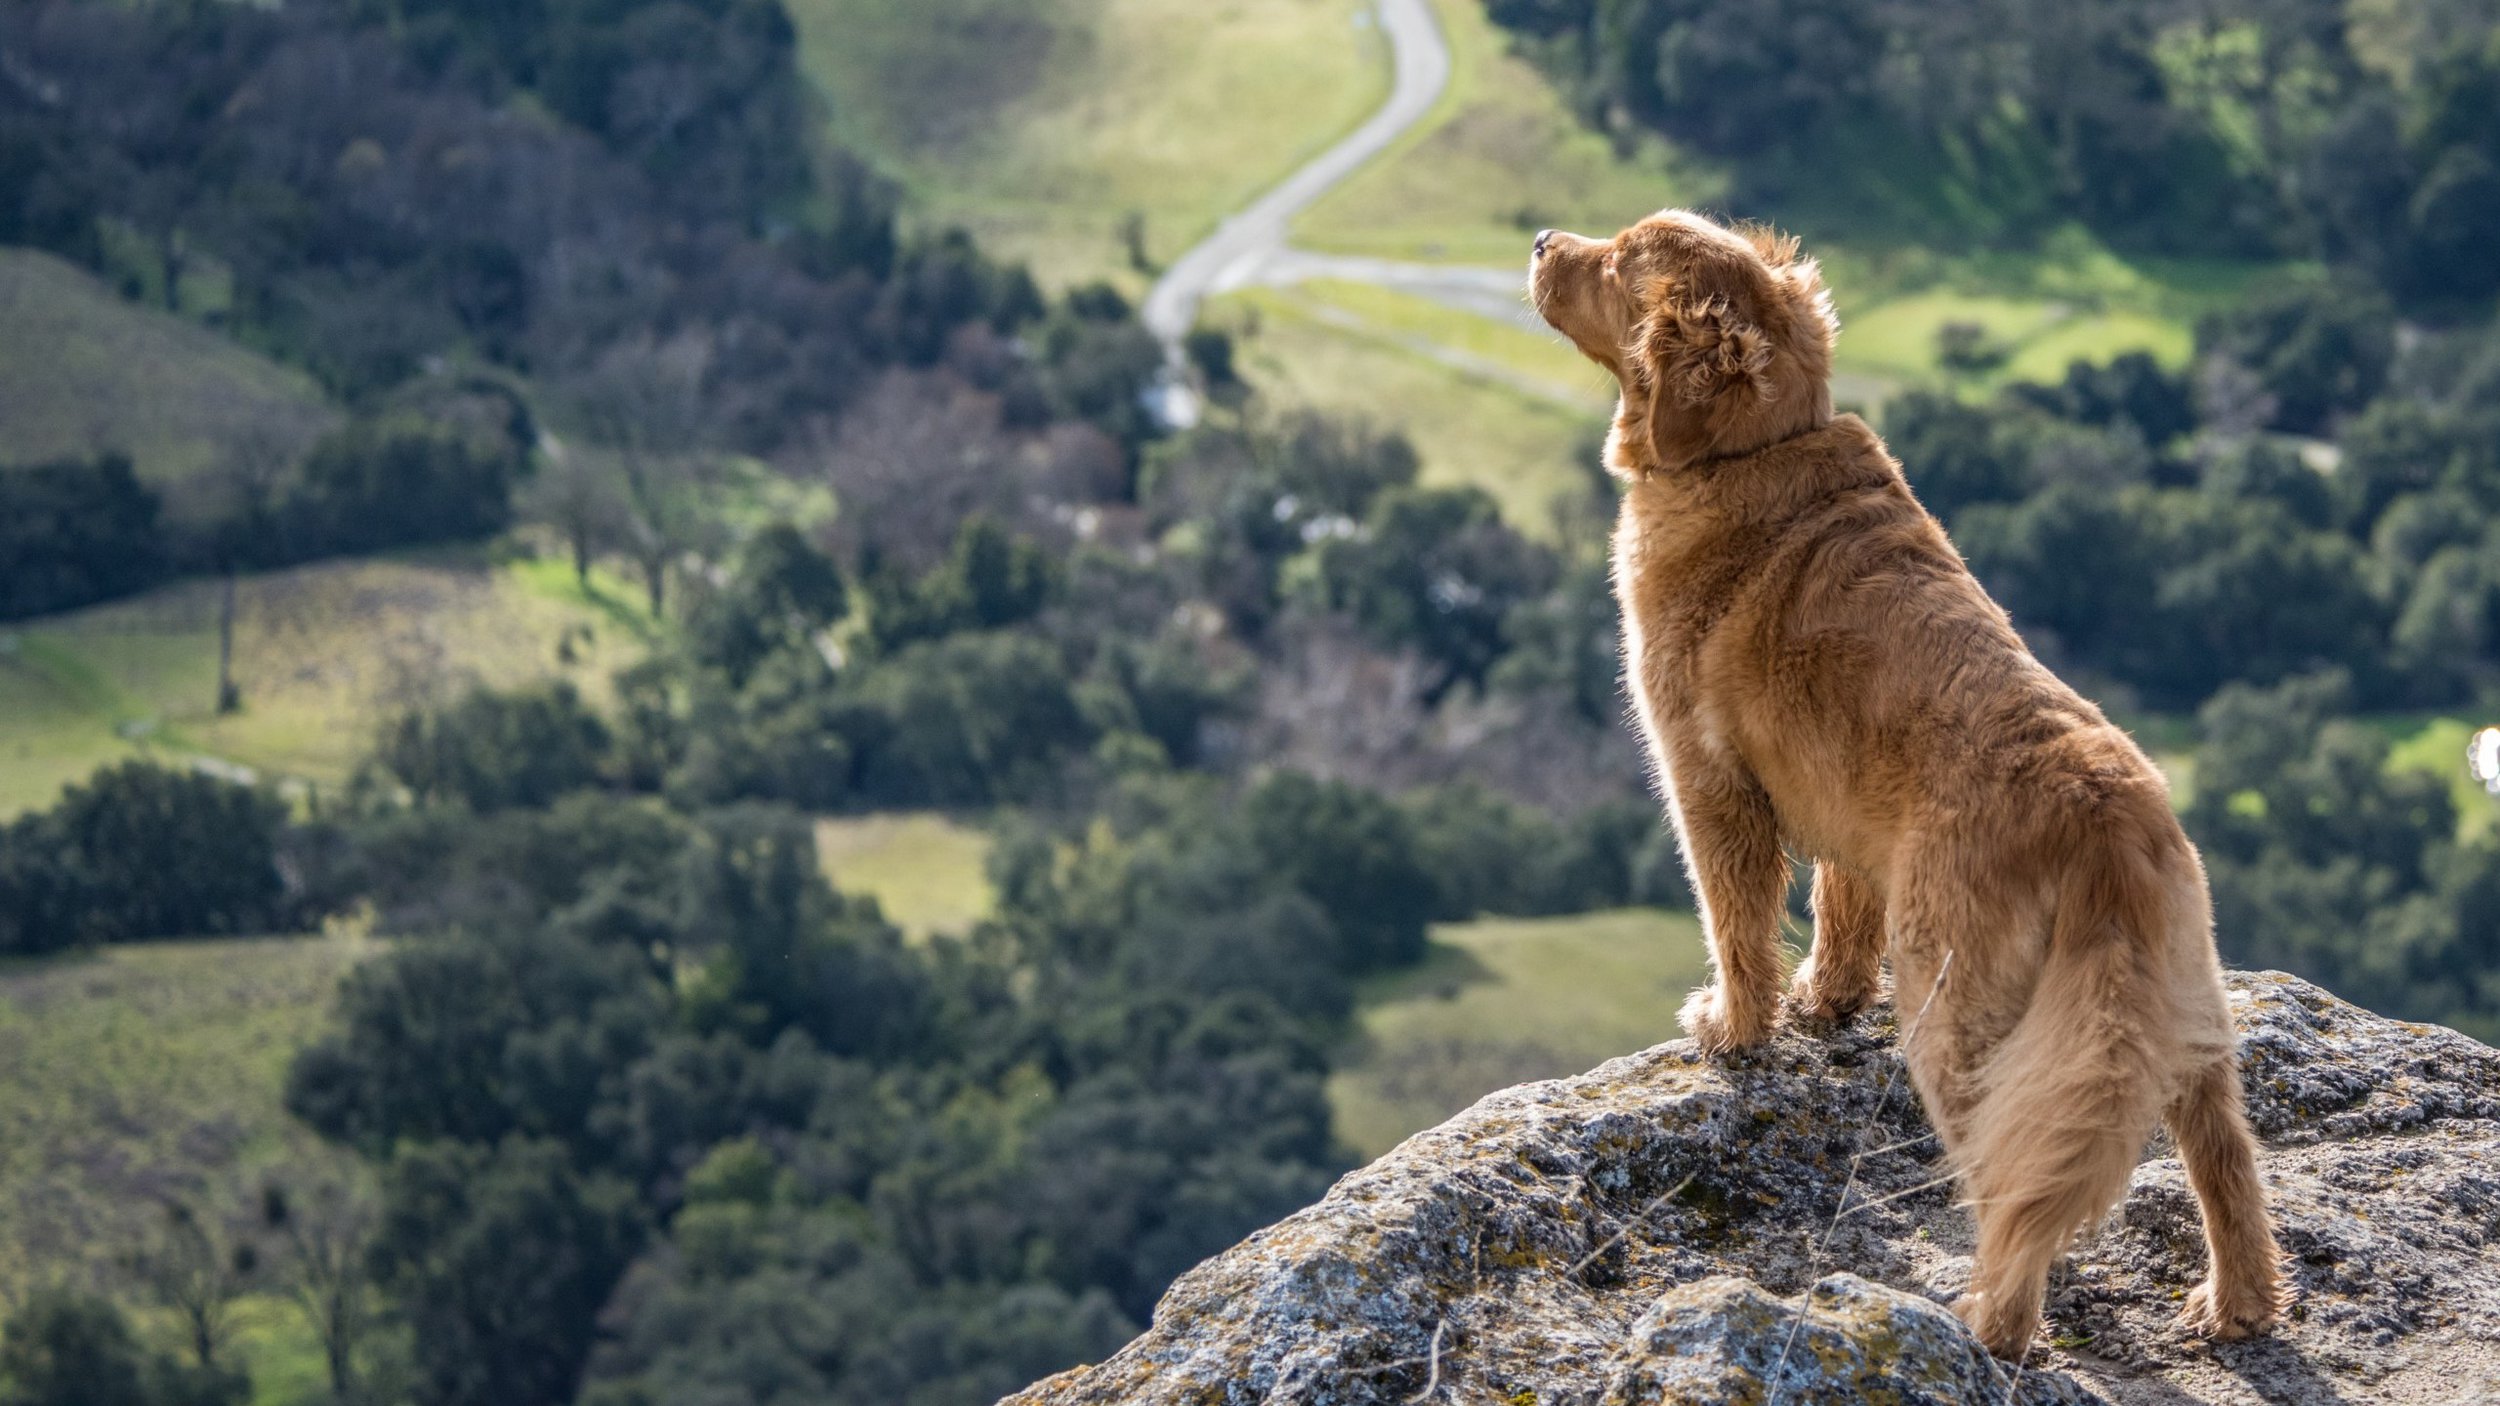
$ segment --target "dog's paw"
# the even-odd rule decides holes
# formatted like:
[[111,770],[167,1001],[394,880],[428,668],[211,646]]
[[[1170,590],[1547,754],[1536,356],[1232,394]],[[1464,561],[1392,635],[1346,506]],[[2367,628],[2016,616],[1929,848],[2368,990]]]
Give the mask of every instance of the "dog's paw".
[[2001,1312],[1984,1291],[1963,1294],[1952,1302],[1949,1309],[1966,1324],[1993,1356],[2009,1362],[2021,1362],[2029,1353],[2037,1325],[2036,1314]]
[[1713,1055],[1727,1054],[1755,1045],[1770,1033],[1771,1023],[1766,1013],[1756,1010],[1739,1010],[1729,1001],[1723,988],[1715,984],[1695,990],[1685,1002],[1678,1017],[1681,1025],[1699,1044],[1705,1053]]
[[1836,989],[1823,985],[1815,966],[1810,962],[1799,969],[1789,988],[1787,1001],[1791,1009],[1806,1019],[1825,1022],[1844,1021],[1868,1005],[1874,994],[1873,989],[1859,990]]
[[2235,1341],[2266,1332],[2286,1305],[2287,1293],[2275,1285],[2229,1294],[2210,1278],[2190,1291],[2177,1321],[2181,1329],[2192,1335],[2219,1341]]

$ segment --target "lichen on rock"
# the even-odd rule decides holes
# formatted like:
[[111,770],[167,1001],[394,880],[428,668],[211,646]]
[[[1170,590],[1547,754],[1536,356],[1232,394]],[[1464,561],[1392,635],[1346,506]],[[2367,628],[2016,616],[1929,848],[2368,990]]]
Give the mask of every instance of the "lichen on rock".
[[2196,1208],[2179,1163],[2157,1142],[2120,1207],[2053,1280],[2042,1342],[2020,1370],[1993,1361],[1943,1307],[1968,1279],[1968,1228],[1897,1058],[1887,1009],[1836,1028],[1791,1029],[1746,1056],[1714,1062],[1680,1041],[1612,1061],[1585,1075],[1504,1090],[1346,1177],[1320,1202],[1197,1267],[1172,1285],[1147,1332],[1106,1363],[1062,1374],[1009,1399],[1018,1406],[1198,1403],[1352,1406],[1432,1400],[1542,1406],[1878,1403],[2500,1401],[2500,1053],[2447,1030],[2382,1019],[2287,975],[2232,976],[2250,1109],[2299,1304],[2272,1338],[2212,1346],[2183,1337],[2170,1320],[2204,1268]]

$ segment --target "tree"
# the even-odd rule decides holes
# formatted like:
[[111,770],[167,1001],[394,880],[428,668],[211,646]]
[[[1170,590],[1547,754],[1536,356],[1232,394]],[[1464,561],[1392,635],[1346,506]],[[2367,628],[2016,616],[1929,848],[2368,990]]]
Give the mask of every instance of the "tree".
[[164,578],[169,568],[167,547],[158,525],[159,497],[137,480],[127,455],[106,454],[89,461],[67,460],[0,471],[0,620],[24,618],[79,606],[142,589]]
[[285,885],[277,864],[278,840],[285,824],[285,806],[262,791],[197,772],[132,760],[107,769],[68,789],[53,811],[20,823],[2,848],[24,847],[32,862],[52,867],[48,885],[68,902],[66,941],[126,941],[143,938],[233,934],[265,930],[283,918]]
[[1395,647],[1412,647],[1440,667],[1440,676],[1425,694],[1430,704],[1461,683],[1479,687],[1507,647],[1502,628],[1512,609],[1548,588],[1557,570],[1552,556],[1505,526],[1492,499],[1478,489],[1397,488],[1376,497],[1360,535],[1324,539],[1317,548],[1316,584],[1323,604],[1346,612],[1377,638]]
[[504,694],[478,688],[447,707],[406,713],[386,727],[375,749],[375,760],[422,802],[453,802],[477,811],[545,806],[563,794],[597,784],[612,738],[606,726],[566,681],[558,683]]
[[1059,760],[1094,741],[1060,651],[1030,634],[987,631],[955,634],[909,647],[877,664],[844,689],[844,700],[859,707],[844,714],[865,795],[889,804],[973,804],[1035,794]]
[[704,597],[690,616],[687,629],[696,658],[727,673],[733,687],[744,687],[759,664],[776,650],[806,646],[817,634],[842,620],[850,610],[849,592],[838,567],[794,526],[779,522],[762,530],[741,552],[726,584]]
[[494,938],[446,933],[356,967],[341,985],[339,1028],[299,1054],[287,1073],[286,1106],[324,1136],[373,1153],[402,1140],[448,1139],[481,1146],[514,1135],[554,1137],[585,1148],[599,1142],[591,1123],[608,1070],[629,1065],[649,1049],[662,1024],[663,995],[647,948],[598,941],[600,925],[520,921],[516,915]]
[[588,587],[591,567],[599,556],[625,543],[628,512],[624,489],[613,462],[603,454],[559,445],[551,447],[523,493],[523,511],[556,530],[566,545],[578,585]]
[[240,1406],[250,1397],[250,1381],[239,1372],[190,1366],[145,1350],[133,1337],[122,1313],[107,1300],[64,1288],[47,1286],[31,1293],[0,1327],[0,1406]]
[[929,994],[918,965],[906,955],[899,932],[883,921],[872,901],[843,898],[828,888],[818,868],[812,829],[794,812],[748,805],[713,816],[689,857],[685,898],[689,937],[711,961],[692,1016],[699,1022],[739,1028],[754,1044],[767,1044],[784,1029],[803,1029],[816,1047],[839,1056],[888,1060],[917,1047],[927,1032]]
[[356,1177],[336,1174],[290,1185],[274,1181],[264,1189],[261,1212],[263,1228],[274,1235],[280,1250],[270,1271],[296,1305],[322,1346],[332,1398],[341,1403],[355,1400],[358,1387],[357,1352],[375,1322],[368,1265],[380,1208]]
[[893,651],[915,642],[938,639],[959,631],[997,629],[1029,621],[1048,602],[1057,580],[1051,557],[1029,542],[1012,536],[988,516],[975,516],[961,524],[946,560],[915,582],[906,582],[882,571],[871,576],[870,634],[882,650]]
[[415,1333],[420,1371],[416,1395],[421,1406],[562,1406],[574,1399],[594,1336],[598,1312],[640,1243],[644,1230],[631,1188],[611,1176],[576,1172],[561,1144],[512,1137],[492,1146],[438,1142],[408,1146],[386,1168],[383,1218],[371,1252],[371,1266],[399,1303]]
[[0,1383],[6,1383],[6,1406],[144,1406],[151,1399],[144,1380],[145,1358],[119,1311],[105,1300],[59,1288],[35,1291],[10,1317],[0,1338]]
[[169,1199],[163,1206],[163,1220],[153,1241],[133,1257],[133,1270],[182,1322],[194,1364],[203,1369],[215,1369],[227,1336],[233,1304],[249,1288],[259,1269],[259,1250],[248,1235],[181,1200]]
[[1241,804],[1242,823],[1252,850],[1266,866],[1317,903],[1339,930],[1343,968],[1356,973],[1408,964],[1423,955],[1427,924],[1437,900],[1431,877],[1421,864],[1407,819],[1385,800],[1340,782],[1323,781],[1295,772],[1279,772],[1253,787]]
[[663,341],[647,335],[611,346],[593,367],[573,379],[565,398],[588,428],[593,445],[573,452],[605,454],[613,462],[621,546],[633,557],[643,577],[649,609],[656,618],[665,612],[669,573],[681,557],[707,539],[715,518],[702,499],[716,466],[703,447],[707,436],[706,383],[715,359],[710,340],[688,332]]
[[2314,285],[2292,285],[2201,320],[2196,328],[2199,357],[2218,357],[2248,367],[2277,402],[2276,424],[2285,430],[2322,434],[2333,421],[2368,404],[2385,384],[2396,353],[2393,312],[2382,294],[2347,281]]
[[525,467],[508,443],[487,443],[442,422],[404,414],[354,422],[317,442],[303,459],[296,488],[279,508],[280,538],[261,564],[370,551],[387,546],[476,539],[497,533],[509,522],[511,494]]

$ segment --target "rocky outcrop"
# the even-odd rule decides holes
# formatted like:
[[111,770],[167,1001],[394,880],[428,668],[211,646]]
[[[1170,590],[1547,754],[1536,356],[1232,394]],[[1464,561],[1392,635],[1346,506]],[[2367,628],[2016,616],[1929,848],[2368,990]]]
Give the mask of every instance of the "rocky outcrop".
[[1870,1403],[2500,1402],[2500,1053],[2448,1030],[2379,1018],[2287,975],[2233,976],[2250,1108],[2299,1303],[2273,1337],[2217,1346],[2186,1339],[2171,1322],[2203,1266],[2196,1208],[2179,1163],[2157,1143],[2120,1209],[2073,1254],[2052,1289],[2041,1345],[2021,1369],[1991,1359],[1943,1307],[1967,1280],[1969,1237],[1880,1009],[1838,1029],[1793,1030],[1738,1060],[1710,1061],[1682,1041],[1613,1061],[1584,1076],[1504,1090],[1343,1179],[1325,1199],[1182,1276],[1160,1303],[1150,1330],[1109,1361],[1052,1378],[1009,1400],[1019,1406],[1256,1402],[1335,1406],[1435,1401],[1513,1406]]

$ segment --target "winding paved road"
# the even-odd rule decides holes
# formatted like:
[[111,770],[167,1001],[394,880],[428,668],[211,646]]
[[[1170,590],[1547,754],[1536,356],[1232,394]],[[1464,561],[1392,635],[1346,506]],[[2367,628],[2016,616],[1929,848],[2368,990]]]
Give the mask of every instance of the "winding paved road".
[[1320,278],[1367,282],[1418,294],[1478,314],[1537,327],[1520,298],[1522,274],[1497,270],[1318,254],[1289,247],[1289,224],[1425,118],[1447,87],[1452,59],[1428,0],[1377,0],[1374,12],[1395,56],[1390,98],[1361,127],[1286,178],[1172,264],[1153,287],[1142,310],[1143,323],[1164,343],[1172,369],[1158,395],[1158,413],[1176,427],[1195,423],[1199,406],[1186,378],[1182,342],[1206,297],[1256,285],[1276,286]]

